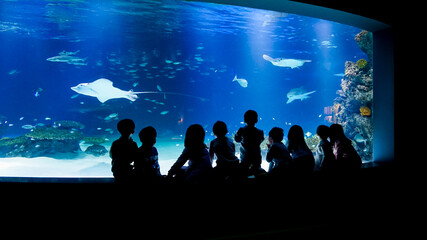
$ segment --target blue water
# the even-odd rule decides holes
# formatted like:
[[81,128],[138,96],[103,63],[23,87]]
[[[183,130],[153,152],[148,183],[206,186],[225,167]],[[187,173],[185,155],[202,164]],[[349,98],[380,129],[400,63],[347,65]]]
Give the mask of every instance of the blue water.
[[[201,124],[207,132],[207,142],[212,138],[212,126],[218,119],[227,123],[230,135],[242,126],[244,112],[249,109],[257,110],[259,117],[258,127],[266,133],[274,126],[282,127],[286,134],[291,125],[297,124],[302,126],[305,132],[314,133],[319,124],[331,124],[325,120],[324,107],[332,106],[339,90],[345,62],[368,57],[357,47],[354,37],[361,29],[337,23],[303,16],[239,7],[169,0],[165,1],[139,1],[135,3],[127,1],[26,1],[0,2],[0,76],[2,86],[0,90],[0,120],[2,124],[2,136],[18,136],[29,132],[22,125],[47,125],[59,120],[73,120],[84,124],[84,136],[101,136],[112,140],[118,137],[116,126],[119,119],[130,118],[136,122],[136,132],[150,124],[156,128],[161,139],[173,139],[171,143],[161,142],[157,144],[173,145],[184,134],[187,127],[195,122]],[[82,83],[90,83],[100,78],[110,79],[117,88],[124,90],[175,92],[183,95],[161,94],[141,94],[135,102],[123,98],[112,99],[102,103],[94,97],[78,94],[69,88]],[[276,58],[312,60],[297,68],[277,67],[262,58],[263,54]],[[62,51],[75,53],[75,57],[82,59],[83,65],[49,61],[45,60],[58,55]],[[286,94],[292,89],[302,87],[308,92],[317,91],[304,101],[296,100],[288,104]],[[248,81],[248,87],[243,87],[236,81],[232,81],[235,75]]]

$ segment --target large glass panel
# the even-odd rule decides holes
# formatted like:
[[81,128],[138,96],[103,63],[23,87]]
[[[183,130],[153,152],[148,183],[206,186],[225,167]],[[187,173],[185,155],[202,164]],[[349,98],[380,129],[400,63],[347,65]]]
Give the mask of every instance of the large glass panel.
[[[257,125],[266,134],[275,126],[283,128],[286,135],[290,127],[296,124],[303,127],[309,147],[314,147],[318,141],[315,133],[318,125],[343,124],[346,133],[365,162],[372,160],[372,34],[354,27],[324,20],[297,15],[242,7],[178,1],[1,1],[0,6],[0,102],[0,176],[64,177],[77,176],[111,176],[111,161],[108,152],[112,142],[119,137],[116,126],[119,119],[130,118],[136,122],[136,133],[132,138],[140,145],[137,134],[142,128],[150,125],[156,128],[158,133],[157,145],[161,171],[164,175],[183,150],[183,136],[187,127],[195,122],[201,124],[206,131],[206,144],[213,139],[212,126],[218,119],[227,123],[230,137],[243,125],[243,114],[249,109],[257,110],[259,117]],[[268,168],[264,159],[262,167]],[[263,155],[267,147],[263,144]]]

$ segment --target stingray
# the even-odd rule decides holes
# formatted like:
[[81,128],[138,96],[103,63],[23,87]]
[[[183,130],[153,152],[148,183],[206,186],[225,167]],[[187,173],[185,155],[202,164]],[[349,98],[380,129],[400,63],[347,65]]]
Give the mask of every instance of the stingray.
[[315,92],[317,91],[306,92],[302,87],[298,88],[295,88],[290,90],[287,94],[288,99],[287,104],[288,104],[298,99],[302,101],[303,100],[311,97],[307,95],[314,93]]
[[311,62],[311,60],[293,59],[277,58],[273,58],[269,56],[264,54],[263,57],[266,60],[271,62],[274,66],[283,67],[289,67],[292,69],[301,67],[304,63],[309,62]]
[[165,97],[167,94],[178,95],[187,97],[196,98],[202,101],[206,101],[207,99],[200,97],[180,93],[172,92],[158,92],[154,91],[134,92],[132,90],[126,91],[120,89],[113,86],[113,82],[104,78],[102,78],[90,83],[81,83],[74,87],[71,87],[72,90],[80,94],[88,96],[95,97],[102,103],[103,103],[111,99],[125,98],[131,101],[135,101],[138,97],[137,94],[164,94]]

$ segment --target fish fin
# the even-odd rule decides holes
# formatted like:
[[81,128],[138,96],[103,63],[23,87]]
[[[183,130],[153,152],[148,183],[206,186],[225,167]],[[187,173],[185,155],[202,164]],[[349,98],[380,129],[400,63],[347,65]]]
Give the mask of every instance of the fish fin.
[[231,81],[237,81],[237,75],[235,75],[234,79]]
[[265,54],[263,55],[263,59],[264,59],[271,62],[275,60],[269,56]]
[[97,99],[102,103],[103,103],[110,99],[110,98],[102,96],[97,96]]

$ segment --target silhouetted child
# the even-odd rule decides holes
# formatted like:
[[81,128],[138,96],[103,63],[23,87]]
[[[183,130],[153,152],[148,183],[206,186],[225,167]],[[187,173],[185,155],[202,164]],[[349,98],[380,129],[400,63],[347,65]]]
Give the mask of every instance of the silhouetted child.
[[316,149],[314,153],[315,161],[315,169],[318,170],[323,171],[327,171],[331,169],[333,162],[334,164],[335,157],[332,151],[332,147],[329,141],[328,142],[329,132],[329,127],[324,125],[319,125],[316,131],[316,133],[318,136],[320,140],[319,144],[316,147]]
[[135,160],[138,147],[131,137],[134,132],[135,126],[134,122],[130,119],[124,119],[119,121],[117,125],[117,129],[121,135],[121,137],[113,142],[110,151],[110,156],[112,159],[112,166],[111,170],[115,179],[115,182],[120,183],[130,182],[133,170],[132,163]]
[[255,125],[258,121],[258,117],[257,112],[252,110],[248,110],[244,115],[244,121],[247,125],[238,129],[237,133],[235,135],[235,142],[241,142],[240,152],[241,166],[244,171],[247,171],[248,175],[256,174],[262,171],[261,166],[261,161],[262,159],[260,145],[264,139],[264,135],[263,131],[255,127]]
[[161,179],[160,167],[158,163],[158,152],[155,146],[156,141],[157,133],[154,127],[149,126],[142,129],[139,134],[139,138],[142,143],[141,147],[137,150],[137,158],[134,165],[136,179],[140,182],[145,182],[158,183]]
[[354,148],[351,141],[345,136],[344,131],[342,126],[338,124],[332,124],[330,127],[330,137],[333,151],[336,161],[336,167],[341,170],[356,170],[360,168],[362,163],[360,156]]
[[239,163],[239,159],[235,155],[235,145],[231,139],[225,136],[228,131],[225,123],[221,121],[217,121],[213,126],[213,132],[216,137],[217,138],[211,141],[209,149],[209,154],[212,161],[216,154],[216,166],[214,169],[215,175],[224,180],[234,177],[236,173]]
[[275,127],[270,130],[269,135],[267,146],[268,146],[268,150],[266,158],[266,161],[270,163],[268,171],[268,175],[275,177],[282,177],[286,175],[286,171],[288,171],[291,163],[292,163],[292,159],[288,150],[286,146],[282,142],[284,134],[282,128]]
[[[205,131],[201,125],[197,124],[192,124],[194,125],[189,126],[186,132],[184,142],[184,150],[180,156],[171,168],[168,173],[168,178],[174,177],[187,183],[197,184],[198,183],[206,182],[211,173],[212,166],[208,150],[204,142],[205,135]],[[188,167],[184,168],[183,169],[183,165],[189,160]]]
[[305,175],[310,174],[314,170],[314,166],[315,162],[314,157],[311,151],[308,147],[305,141],[303,129],[298,125],[294,125],[289,129],[288,136],[288,150],[290,153],[293,161],[292,165],[292,170],[294,175]]

